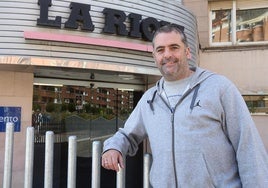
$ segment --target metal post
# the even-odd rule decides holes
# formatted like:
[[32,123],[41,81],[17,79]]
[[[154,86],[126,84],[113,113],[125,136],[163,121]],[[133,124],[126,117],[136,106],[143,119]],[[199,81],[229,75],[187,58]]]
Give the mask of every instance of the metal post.
[[116,180],[116,188],[125,188],[125,175],[126,167],[125,163],[126,159],[127,158],[123,157],[123,160],[125,168],[122,169],[121,167],[120,169],[117,173]]
[[144,164],[143,169],[144,167],[143,174],[143,188],[151,188],[150,183],[149,177],[151,165],[151,159],[152,159],[150,154],[146,153],[145,155],[144,153],[144,159],[143,166]]
[[92,174],[91,187],[94,188],[100,188],[100,180],[101,160],[101,142],[99,141],[94,141],[92,144]]
[[33,170],[34,152],[34,127],[29,127],[27,128],[26,137],[26,144],[25,161],[25,167],[24,184],[24,188],[32,188],[33,180]]
[[44,188],[52,188],[53,186],[53,163],[54,145],[54,133],[52,131],[48,131],[46,132],[45,155],[45,164],[44,181]]
[[70,136],[68,140],[69,145],[68,146],[68,173],[67,188],[75,188],[76,186],[76,171],[77,153],[77,140],[76,136]]
[[3,186],[3,188],[11,188],[12,178],[12,170],[13,154],[14,130],[14,124],[9,122],[6,125],[6,129],[5,146],[5,152],[4,169]]

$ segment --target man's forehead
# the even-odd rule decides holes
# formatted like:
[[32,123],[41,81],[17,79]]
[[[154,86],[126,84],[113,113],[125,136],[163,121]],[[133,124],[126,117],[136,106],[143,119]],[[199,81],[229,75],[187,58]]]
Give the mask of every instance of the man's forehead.
[[177,37],[181,38],[181,37],[180,33],[173,31],[169,32],[164,32],[160,33],[155,36],[155,39],[164,37],[168,37],[167,38],[172,36],[173,37]]
[[174,32],[171,32],[167,33],[160,33],[156,36],[154,41],[155,43],[155,45],[168,44],[176,44],[181,42],[181,37],[179,33]]

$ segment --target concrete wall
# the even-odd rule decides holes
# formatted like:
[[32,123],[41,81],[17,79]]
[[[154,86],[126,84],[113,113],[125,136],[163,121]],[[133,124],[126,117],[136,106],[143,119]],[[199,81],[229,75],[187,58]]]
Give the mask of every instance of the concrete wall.
[[268,58],[268,50],[260,49],[256,49],[243,50],[245,51],[237,50],[224,50],[226,51],[220,50],[206,51],[200,53],[200,67],[206,68],[210,70],[224,75],[233,81],[238,87],[242,94],[261,94],[268,93],[268,79],[267,75],[268,65],[266,62]]
[[258,115],[256,114],[252,116],[254,121],[256,124],[257,128],[259,131],[261,137],[263,141],[267,151],[268,153],[268,128],[267,124],[268,120],[268,115]]
[[195,16],[196,16],[198,29],[199,42],[202,48],[210,46],[209,45],[209,37],[208,33],[209,31],[208,12],[208,1],[206,0],[183,0],[183,5],[187,7],[190,11],[192,11]]
[[[13,171],[13,175],[12,178],[13,182],[12,187],[16,188],[23,187],[24,179],[24,171],[25,149],[25,143],[26,127],[31,125],[32,104],[33,86],[33,73],[25,73],[4,71],[0,71],[1,78],[0,81],[1,88],[0,91],[0,106],[16,106],[21,107],[21,132],[15,132],[14,135]],[[4,161],[5,133],[0,131],[0,183],[2,187],[4,166]]]

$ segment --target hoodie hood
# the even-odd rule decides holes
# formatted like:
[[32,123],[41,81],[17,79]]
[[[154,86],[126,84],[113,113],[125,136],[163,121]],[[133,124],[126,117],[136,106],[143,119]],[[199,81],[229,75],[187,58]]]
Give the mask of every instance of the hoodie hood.
[[[184,99],[187,95],[193,91],[194,91],[194,93],[190,107],[191,111],[192,110],[195,103],[196,97],[197,97],[199,88],[201,83],[209,77],[213,75],[214,75],[214,73],[203,69],[198,67],[191,67],[191,70],[195,72],[194,73],[190,83],[189,82],[189,87],[187,91],[185,92],[180,101],[178,101],[178,103]],[[162,90],[163,92],[163,87],[162,87],[164,80],[163,76],[156,84],[156,89],[153,93],[153,95],[151,99],[149,100],[147,100],[147,102],[150,106],[151,110],[154,111],[153,102],[156,96],[157,95],[162,98],[161,95]]]
[[[193,71],[194,71],[194,73],[189,86],[189,89],[192,89],[209,77],[213,75],[215,73],[202,69],[203,68],[194,67],[189,68]],[[163,89],[162,87],[164,80],[163,76],[156,84],[157,92],[160,93],[161,93]]]

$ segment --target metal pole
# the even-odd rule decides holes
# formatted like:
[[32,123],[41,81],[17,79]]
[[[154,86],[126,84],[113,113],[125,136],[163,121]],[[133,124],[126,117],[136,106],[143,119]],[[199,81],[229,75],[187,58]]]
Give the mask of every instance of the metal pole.
[[24,184],[24,188],[32,188],[33,180],[33,170],[34,152],[34,127],[29,127],[27,128],[26,137],[26,144],[25,161],[25,167]]
[[45,155],[45,164],[44,181],[44,188],[52,188],[53,186],[53,163],[54,145],[54,133],[52,131],[48,131],[46,132]]
[[101,154],[101,142],[99,141],[94,141],[92,144],[92,174],[91,187],[94,188],[100,188],[100,172],[101,168],[100,164]]
[[143,165],[144,163],[143,169],[144,167],[143,174],[143,188],[151,188],[150,183],[149,177],[151,165],[151,155],[147,153],[145,154],[144,155],[144,161]]
[[3,186],[3,188],[11,188],[12,178],[12,171],[13,153],[14,131],[14,127],[13,123],[8,122],[6,125],[6,129],[5,146],[5,152],[4,169]]
[[75,188],[76,186],[76,171],[77,153],[77,140],[76,136],[70,136],[68,142],[69,142],[68,151],[68,173],[67,188]]
[[125,188],[125,175],[126,167],[125,163],[126,159],[127,158],[123,157],[123,160],[125,168],[122,169],[121,167],[120,169],[117,173],[116,180],[116,188]]

